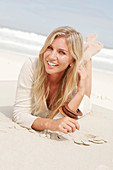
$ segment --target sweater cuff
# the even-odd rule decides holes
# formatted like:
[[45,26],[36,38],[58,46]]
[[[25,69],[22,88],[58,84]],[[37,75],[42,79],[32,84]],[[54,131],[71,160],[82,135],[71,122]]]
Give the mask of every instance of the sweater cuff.
[[37,116],[34,116],[30,114],[29,115],[25,113],[26,114],[19,114],[15,116],[13,116],[13,121],[14,121],[19,124],[19,125],[28,129],[33,129],[31,127],[34,121],[38,118],[41,118]]
[[[86,115],[87,113],[91,112],[91,107],[92,107],[90,98],[87,96],[85,94],[79,106],[79,110],[82,112],[83,116],[82,117]],[[78,116],[78,118],[81,118],[81,116]]]

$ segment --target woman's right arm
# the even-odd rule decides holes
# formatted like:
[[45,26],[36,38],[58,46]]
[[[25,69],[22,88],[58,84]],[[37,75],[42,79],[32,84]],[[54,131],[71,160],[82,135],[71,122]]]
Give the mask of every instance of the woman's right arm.
[[70,132],[70,133],[75,131],[77,129],[78,131],[80,127],[77,121],[77,120],[67,117],[64,117],[59,119],[55,119],[39,118],[35,119],[31,127],[36,130],[45,130],[58,131],[62,132],[66,134]]
[[17,123],[21,125],[23,127],[30,129],[33,122],[37,117],[32,115],[31,112],[31,93],[33,81],[34,68],[35,68],[36,59],[33,59],[29,58],[24,64],[20,72],[17,84],[16,97],[14,107],[13,116],[13,120]]

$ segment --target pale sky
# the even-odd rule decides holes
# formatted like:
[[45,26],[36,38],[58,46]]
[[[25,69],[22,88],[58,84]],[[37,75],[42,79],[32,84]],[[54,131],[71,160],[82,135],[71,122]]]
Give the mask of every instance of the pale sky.
[[4,27],[21,30],[23,31],[39,33],[48,35],[47,34],[49,33],[55,28],[59,26],[66,25],[72,26],[73,27],[78,31],[82,33],[84,37],[85,38],[88,33],[97,33],[98,35],[98,40],[102,42],[106,48],[113,48],[113,0],[0,0],[0,27]]

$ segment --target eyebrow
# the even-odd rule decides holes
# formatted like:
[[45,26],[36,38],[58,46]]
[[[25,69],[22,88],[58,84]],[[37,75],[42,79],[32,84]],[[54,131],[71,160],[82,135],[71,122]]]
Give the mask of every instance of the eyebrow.
[[[60,48],[58,49],[64,51],[68,53],[68,51],[64,49]],[[52,44],[49,45],[53,48]]]
[[58,50],[62,50],[68,52],[67,50],[61,48]]

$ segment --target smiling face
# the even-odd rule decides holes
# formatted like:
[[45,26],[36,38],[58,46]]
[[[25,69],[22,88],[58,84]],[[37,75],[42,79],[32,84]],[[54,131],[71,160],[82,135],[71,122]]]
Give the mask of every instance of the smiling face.
[[65,37],[57,37],[57,39],[56,37],[50,46],[48,46],[48,47],[44,53],[44,61],[45,69],[48,74],[52,76],[58,76],[62,77],[62,76],[66,69],[69,65],[72,65],[73,61],[73,59],[69,51],[66,41]]

